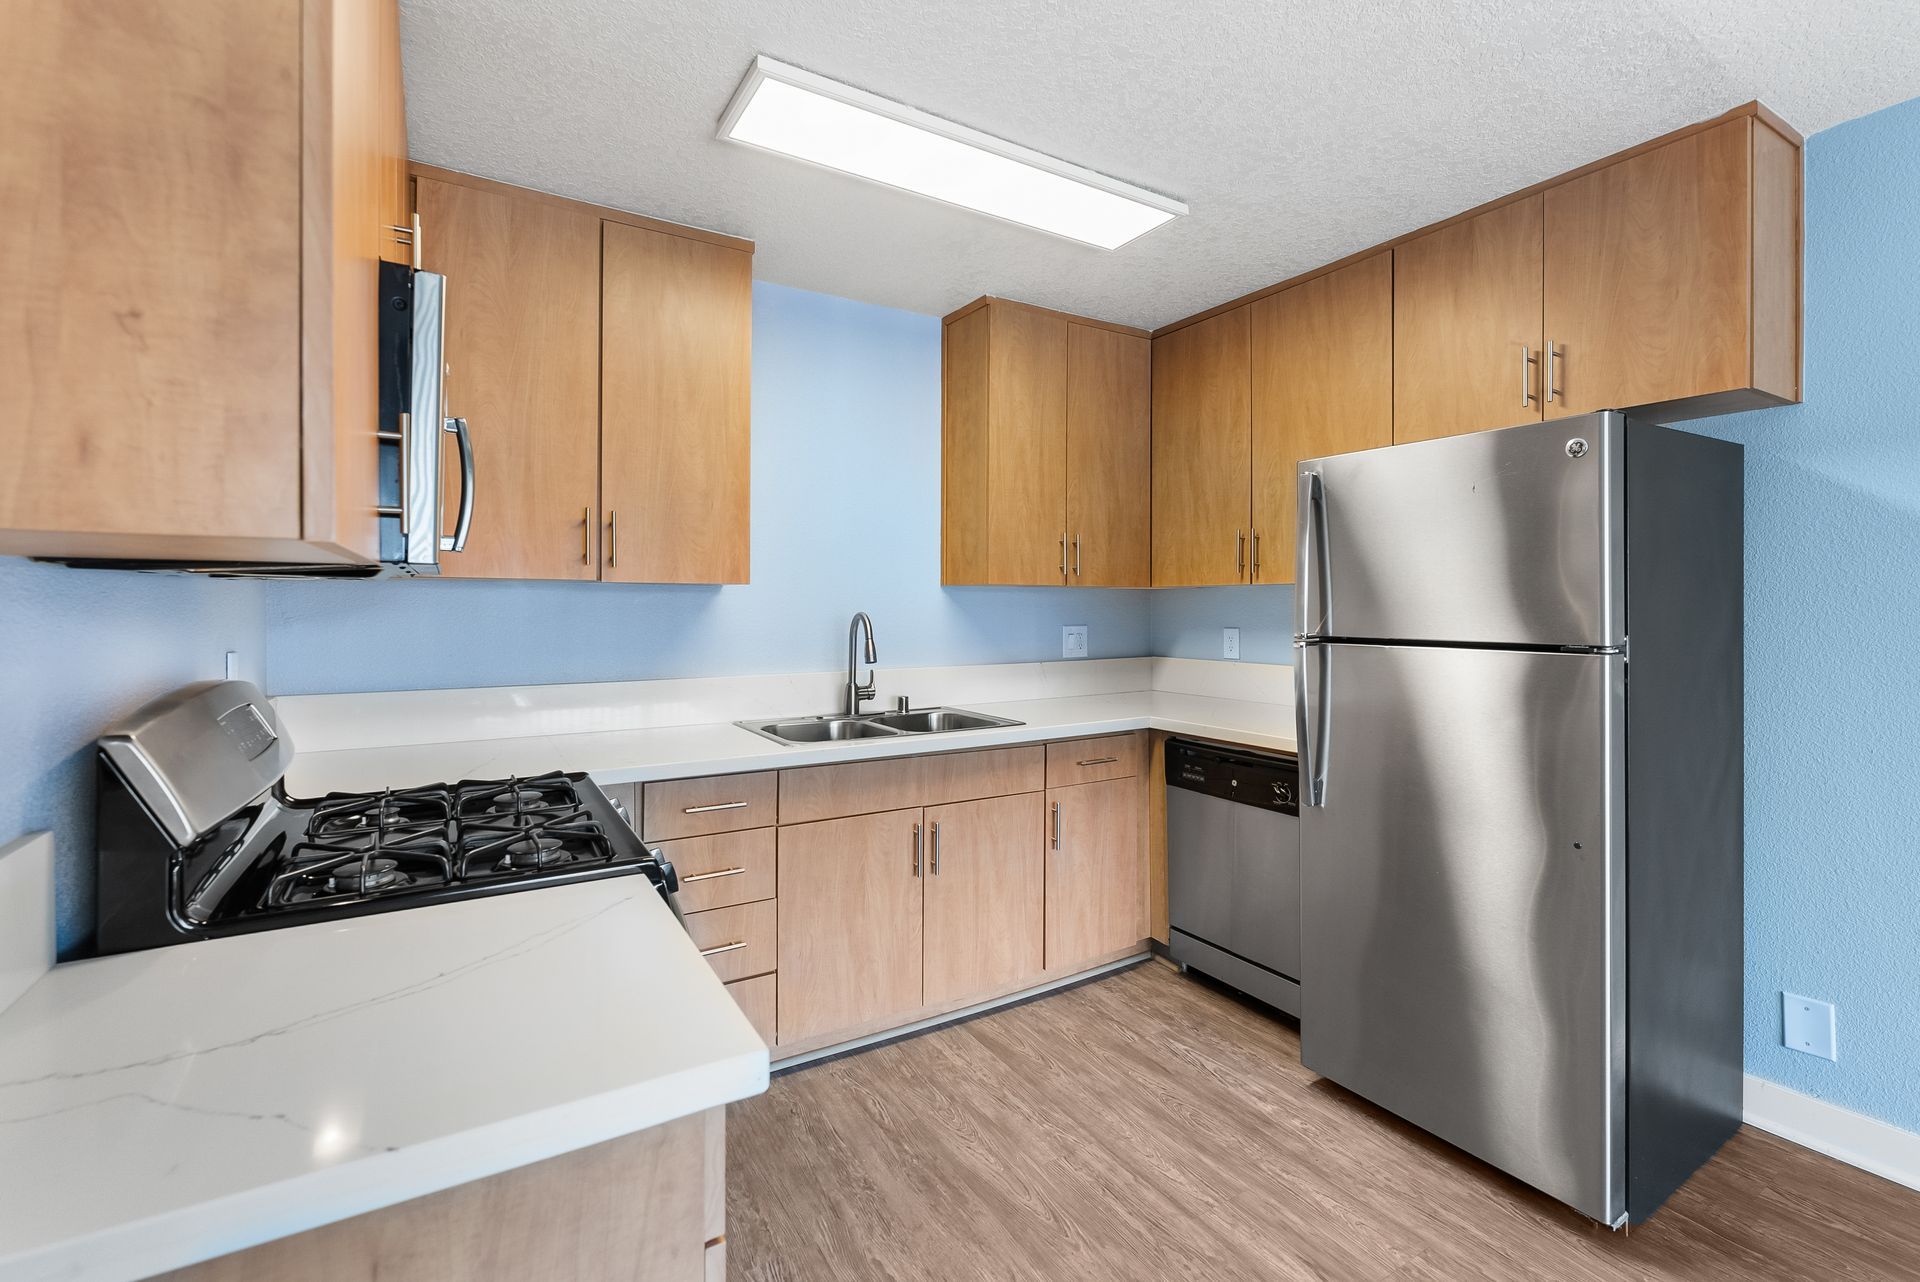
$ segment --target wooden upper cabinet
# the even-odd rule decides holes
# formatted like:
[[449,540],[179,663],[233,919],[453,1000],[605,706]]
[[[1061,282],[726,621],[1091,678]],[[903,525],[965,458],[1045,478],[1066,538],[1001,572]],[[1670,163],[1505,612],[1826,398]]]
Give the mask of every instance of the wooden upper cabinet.
[[926,808],[926,862],[924,882],[924,1003],[929,1006],[986,996],[1038,977],[1044,966],[1044,900],[1043,795],[1037,792]]
[[[534,579],[594,579],[600,463],[599,372],[600,219],[566,206],[422,175],[416,179],[424,268],[448,277],[446,413],[466,419],[473,442],[477,499],[466,550],[440,554],[443,576]],[[460,493],[458,454],[448,450],[442,493]]]
[[1756,116],[1742,116],[1662,145],[1553,187],[1545,193],[1545,333],[1552,352],[1553,385],[1546,394],[1548,418],[1608,408],[1645,407],[1656,418],[1669,419],[1791,401],[1799,396],[1798,312],[1799,149]]
[[389,252],[405,146],[395,0],[183,0],[162,5],[23,5],[7,18],[7,74],[0,78],[0,153],[8,157],[8,213],[0,231],[0,457],[0,553],[57,557],[354,563],[377,557],[377,260]]
[[1540,420],[1539,360],[1542,344],[1542,198],[1536,195],[1503,205],[1400,244],[1393,251],[1393,440],[1404,443]]
[[1390,445],[1394,436],[1393,255],[1386,251],[1269,296],[1251,304],[1253,521],[1250,578],[1259,583],[1291,583],[1294,577],[1298,463],[1303,460]]
[[1158,587],[1241,583],[1247,581],[1251,458],[1250,307],[1243,306],[1154,339],[1152,357],[1152,585]]
[[943,337],[942,582],[953,584],[1134,586],[1146,581],[1148,399],[1146,334],[1004,300],[984,298],[947,317]]
[[1060,541],[1065,530],[1067,321],[1050,314],[1017,307],[983,308],[990,318],[987,398],[986,535],[989,582],[1016,584],[1058,584],[1064,581]]
[[1068,582],[1076,586],[1145,587],[1151,582],[1151,343],[1146,337],[1072,322],[1067,333],[1066,527],[1070,541]]
[[601,303],[601,499],[604,515],[601,578],[611,581],[667,583],[747,583],[750,574],[750,509],[751,251],[693,236],[609,220],[603,223],[603,291]]

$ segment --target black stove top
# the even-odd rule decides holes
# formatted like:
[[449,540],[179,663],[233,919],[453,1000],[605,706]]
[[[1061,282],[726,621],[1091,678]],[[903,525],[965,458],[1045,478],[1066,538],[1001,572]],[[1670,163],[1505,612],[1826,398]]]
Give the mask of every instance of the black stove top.
[[111,952],[610,876],[643,873],[668,896],[674,888],[671,866],[654,858],[596,785],[582,774],[552,774],[295,800],[276,787],[184,849],[174,849],[111,770],[102,770],[100,952]]

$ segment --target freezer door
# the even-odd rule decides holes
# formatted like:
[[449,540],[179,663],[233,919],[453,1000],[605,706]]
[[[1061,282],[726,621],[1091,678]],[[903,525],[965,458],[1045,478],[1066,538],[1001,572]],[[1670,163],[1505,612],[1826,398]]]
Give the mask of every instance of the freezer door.
[[1624,1211],[1624,656],[1323,643],[1302,650],[1314,743],[1302,743],[1303,774],[1310,754],[1325,764],[1322,801],[1301,807],[1303,856],[1302,1059],[1308,1067],[1604,1223],[1614,1224]]
[[1622,511],[1623,418],[1611,412],[1311,460],[1301,463],[1295,632],[1303,635],[1475,644],[1612,647],[1625,641]]

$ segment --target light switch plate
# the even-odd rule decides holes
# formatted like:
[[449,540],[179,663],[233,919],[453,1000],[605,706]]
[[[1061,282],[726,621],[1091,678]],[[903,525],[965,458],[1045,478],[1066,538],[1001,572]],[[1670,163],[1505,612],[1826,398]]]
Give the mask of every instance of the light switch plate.
[[239,678],[240,670],[240,657],[239,652],[230,650],[224,653],[223,672],[225,680],[234,680]]
[[1228,627],[1222,629],[1223,641],[1223,658],[1229,660],[1238,660],[1240,656],[1240,644],[1239,629],[1235,627]]
[[1830,1003],[1782,992],[1783,1044],[1788,1048],[1837,1062],[1836,1017],[1835,1007]]
[[1065,625],[1062,630],[1062,650],[1063,658],[1087,658],[1089,653],[1088,630],[1087,625]]

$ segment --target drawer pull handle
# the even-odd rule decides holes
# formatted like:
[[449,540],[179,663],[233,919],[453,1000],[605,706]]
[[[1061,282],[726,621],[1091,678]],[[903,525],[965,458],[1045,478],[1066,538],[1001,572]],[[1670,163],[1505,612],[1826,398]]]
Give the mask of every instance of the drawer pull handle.
[[1078,766],[1085,767],[1115,763],[1119,759],[1115,756],[1105,756],[1081,760],[1076,763]]
[[679,879],[682,884],[686,884],[743,874],[747,871],[745,867],[732,867],[724,869],[697,874],[683,875]]
[[691,815],[731,810],[744,809],[750,804],[745,801],[734,801],[732,802],[687,807],[683,809],[683,814]]
[[700,956],[709,957],[745,948],[748,942],[743,940],[700,950]]

